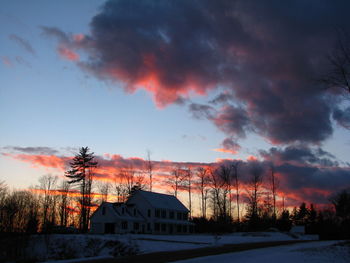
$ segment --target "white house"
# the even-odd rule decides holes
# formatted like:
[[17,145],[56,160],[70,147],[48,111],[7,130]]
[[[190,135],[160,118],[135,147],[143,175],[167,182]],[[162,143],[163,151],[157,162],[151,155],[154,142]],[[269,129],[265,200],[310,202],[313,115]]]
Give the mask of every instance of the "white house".
[[189,211],[175,196],[164,194],[140,190],[136,190],[125,203],[113,203],[105,202],[101,204],[99,208],[95,211],[91,217],[91,224],[90,233],[137,233],[164,234],[182,234],[192,232],[194,224],[188,221],[188,215]]

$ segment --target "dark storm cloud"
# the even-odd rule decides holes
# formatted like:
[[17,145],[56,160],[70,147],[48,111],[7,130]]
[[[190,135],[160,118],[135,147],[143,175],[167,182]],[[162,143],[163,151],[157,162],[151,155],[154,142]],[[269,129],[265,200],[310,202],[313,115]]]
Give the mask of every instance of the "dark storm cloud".
[[[323,71],[324,57],[333,47],[335,36],[334,26],[349,27],[348,11],[350,7],[350,1],[247,1],[242,0],[232,1],[221,0],[217,1],[158,0],[148,1],[132,0],[106,1],[90,24],[91,30],[89,34],[79,37],[65,33],[58,29],[43,27],[43,31],[47,34],[56,36],[60,43],[59,51],[64,57],[76,61],[81,68],[101,79],[116,82],[128,92],[133,92],[138,89],[144,89],[151,93],[157,106],[164,107],[172,103],[183,102],[194,93],[205,95],[210,91],[219,87],[223,90],[222,94],[212,100],[207,107],[194,104],[190,106],[191,112],[198,116],[206,117],[215,123],[219,128],[230,136],[244,137],[248,131],[260,134],[274,144],[307,143],[316,144],[328,138],[333,132],[331,120],[334,105],[313,80]],[[88,58],[82,61],[73,50],[80,50],[87,53]],[[212,106],[219,107],[215,110],[216,116],[212,115]],[[338,121],[345,119],[333,114]]]
[[274,163],[291,163],[295,164],[299,166],[305,166],[312,165],[328,167],[335,167],[339,166],[339,163],[333,155],[325,151],[320,148],[311,148],[303,146],[288,146],[283,149],[279,148],[273,147],[268,151],[261,150],[260,155],[267,161],[271,161]]
[[227,105],[217,113],[212,119],[216,126],[224,132],[233,136],[241,137],[241,138],[246,136],[246,132],[250,130],[250,121],[246,111],[240,107],[235,107],[231,105]]
[[292,165],[287,163],[285,163],[276,167],[276,171],[283,174],[283,183],[282,185],[284,189],[288,189],[292,192],[301,188],[308,188],[332,191],[339,190],[347,186],[344,182],[348,181],[350,177],[350,170],[341,168],[328,169],[316,168],[318,167]]

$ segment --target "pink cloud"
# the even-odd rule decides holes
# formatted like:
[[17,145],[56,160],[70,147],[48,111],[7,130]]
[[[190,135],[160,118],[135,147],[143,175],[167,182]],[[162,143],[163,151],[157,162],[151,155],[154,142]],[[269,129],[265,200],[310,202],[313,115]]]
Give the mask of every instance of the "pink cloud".
[[79,59],[79,55],[70,49],[64,46],[65,45],[60,45],[57,50],[60,55],[64,58],[71,61],[78,61]]

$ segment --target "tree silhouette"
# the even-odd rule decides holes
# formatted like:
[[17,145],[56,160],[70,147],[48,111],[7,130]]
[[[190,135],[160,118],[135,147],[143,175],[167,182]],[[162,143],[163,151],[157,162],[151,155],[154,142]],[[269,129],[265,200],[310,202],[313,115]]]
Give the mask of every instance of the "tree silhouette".
[[75,156],[70,164],[71,169],[65,172],[65,176],[69,179],[68,184],[75,184],[79,186],[81,196],[79,200],[81,210],[79,223],[80,229],[85,233],[88,229],[89,222],[91,203],[91,195],[93,175],[94,170],[97,166],[97,162],[93,160],[95,157],[93,152],[88,152],[91,150],[87,147],[83,147],[79,149],[79,153]]
[[347,94],[350,94],[350,38],[346,31],[342,30],[338,30],[338,37],[336,45],[333,51],[329,54],[327,58],[329,63],[327,71],[324,75],[320,80],[322,82],[328,87],[332,88],[336,88],[341,90]]

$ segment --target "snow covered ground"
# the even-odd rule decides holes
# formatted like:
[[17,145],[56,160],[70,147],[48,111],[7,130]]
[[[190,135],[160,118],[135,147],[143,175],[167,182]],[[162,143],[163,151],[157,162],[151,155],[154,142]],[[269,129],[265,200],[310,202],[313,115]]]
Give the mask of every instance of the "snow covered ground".
[[131,235],[128,237],[121,236],[119,240],[127,240],[131,238],[138,246],[142,253],[146,253],[162,251],[169,251],[198,248],[208,246],[214,246],[228,244],[234,244],[260,242],[278,241],[297,240],[318,240],[318,235],[290,235],[289,233],[271,232],[248,232],[246,233],[237,233],[221,235],[217,236],[208,234],[198,235],[200,234],[188,235]]
[[27,251],[29,258],[33,258],[39,261],[65,260],[77,258],[106,257],[134,254],[138,254],[165,251],[172,251],[199,248],[211,246],[218,246],[226,244],[235,244],[259,242],[299,240],[317,240],[319,236],[303,235],[292,235],[288,233],[272,232],[253,232],[251,233],[237,233],[221,235],[221,236],[206,234],[180,235],[135,235],[137,234],[113,235],[66,235],[60,234],[44,236],[46,235],[33,236],[29,243]]
[[242,252],[230,253],[212,256],[202,257],[175,262],[178,263],[200,263],[223,262],[227,263],[234,262],[246,263],[265,262],[274,262],[293,263],[297,262],[320,263],[336,262],[339,263],[350,263],[350,246],[339,245],[339,241],[324,241],[322,242],[315,242],[298,244],[259,249],[250,250]]

